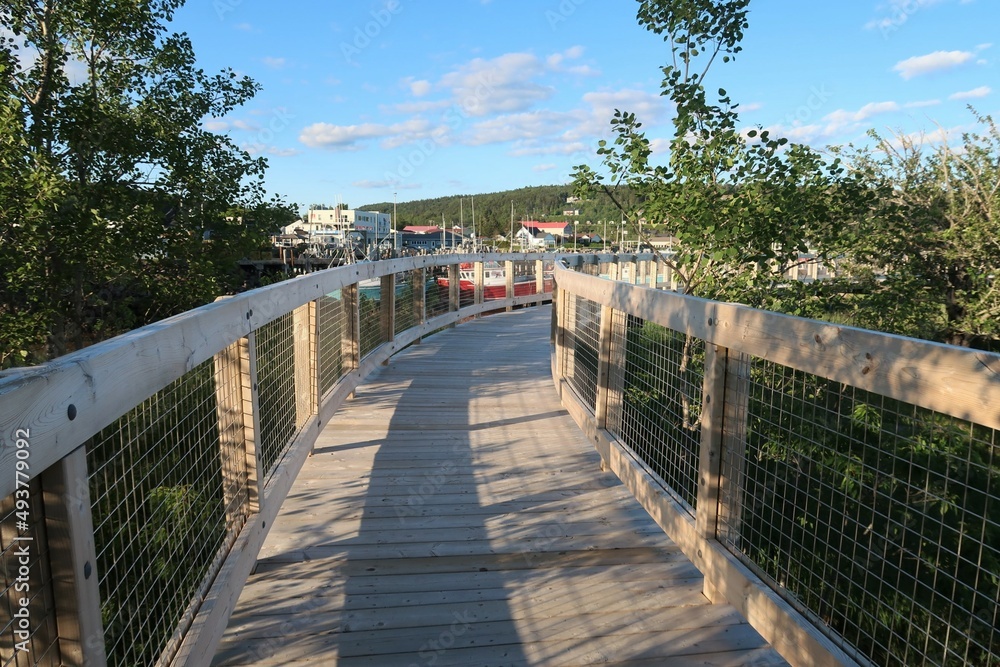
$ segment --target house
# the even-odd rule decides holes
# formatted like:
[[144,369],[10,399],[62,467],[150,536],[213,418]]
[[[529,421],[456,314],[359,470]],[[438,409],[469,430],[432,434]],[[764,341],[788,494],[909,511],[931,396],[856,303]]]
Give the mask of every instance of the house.
[[342,240],[346,232],[355,231],[364,232],[369,239],[385,239],[391,236],[391,215],[373,211],[366,211],[336,207],[332,208],[314,207],[308,211],[308,219],[305,223],[305,230],[317,241],[331,242],[335,240]]
[[552,247],[573,236],[573,223],[559,222],[548,222],[526,221],[521,223],[521,227],[515,235],[516,240],[531,249]]
[[408,226],[400,233],[400,243],[402,248],[430,252],[443,248],[449,249],[461,246],[464,240],[458,230],[446,230],[436,226]]

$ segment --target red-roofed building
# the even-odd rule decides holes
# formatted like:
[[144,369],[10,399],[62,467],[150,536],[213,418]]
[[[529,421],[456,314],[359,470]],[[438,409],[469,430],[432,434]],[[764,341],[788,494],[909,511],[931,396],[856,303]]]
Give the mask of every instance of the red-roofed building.
[[441,231],[440,227],[436,226],[405,226],[403,232],[419,234],[439,234]]

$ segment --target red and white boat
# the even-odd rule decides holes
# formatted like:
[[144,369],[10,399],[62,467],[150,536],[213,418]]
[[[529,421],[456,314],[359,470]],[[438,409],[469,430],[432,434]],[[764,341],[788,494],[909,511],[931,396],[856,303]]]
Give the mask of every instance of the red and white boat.
[[[496,300],[505,298],[507,283],[504,267],[496,262],[485,262],[483,270],[483,300]],[[459,269],[459,291],[474,293],[475,287],[475,271],[472,263],[461,263]],[[534,275],[516,275],[514,279],[514,296],[532,295],[536,293],[536,279]],[[437,277],[437,284],[443,288],[447,288],[451,285],[448,276]],[[551,288],[551,276],[545,276],[545,288],[547,292]]]

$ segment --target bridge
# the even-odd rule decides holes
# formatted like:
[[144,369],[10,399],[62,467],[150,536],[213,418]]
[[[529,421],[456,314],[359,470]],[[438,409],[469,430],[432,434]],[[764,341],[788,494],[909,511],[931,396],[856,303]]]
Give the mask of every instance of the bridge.
[[[479,254],[411,258],[329,269],[229,298],[45,364],[0,375],[0,536],[5,584],[0,612],[0,665],[418,664],[999,665],[1000,610],[1000,356],[707,301],[669,291],[670,270],[653,256]],[[506,290],[487,290],[484,277],[494,261],[505,267]],[[459,287],[462,265],[474,268],[474,288]],[[358,285],[374,280],[381,286],[372,299]]]

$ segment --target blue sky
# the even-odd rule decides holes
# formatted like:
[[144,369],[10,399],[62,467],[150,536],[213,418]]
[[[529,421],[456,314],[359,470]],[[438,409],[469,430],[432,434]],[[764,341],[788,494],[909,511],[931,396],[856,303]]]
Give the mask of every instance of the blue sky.
[[[264,89],[251,103],[223,119],[205,119],[206,127],[230,134],[236,143],[269,159],[268,189],[303,207],[313,203],[400,201],[568,182],[573,164],[596,164],[595,143],[608,134],[614,108],[636,112],[657,150],[670,135],[671,106],[659,94],[662,67],[670,58],[665,42],[636,24],[637,0],[356,0],[345,2],[234,0],[190,0],[176,17],[172,29],[190,34],[201,66],[210,72],[228,66],[257,80]],[[752,0],[744,50],[732,64],[715,63],[709,81],[712,88],[723,86],[740,105],[746,127],[759,125],[814,146],[866,141],[865,130],[925,135],[930,142],[976,128],[968,104],[981,113],[999,115],[998,46],[991,43],[1000,21],[1000,1],[986,0]]]

